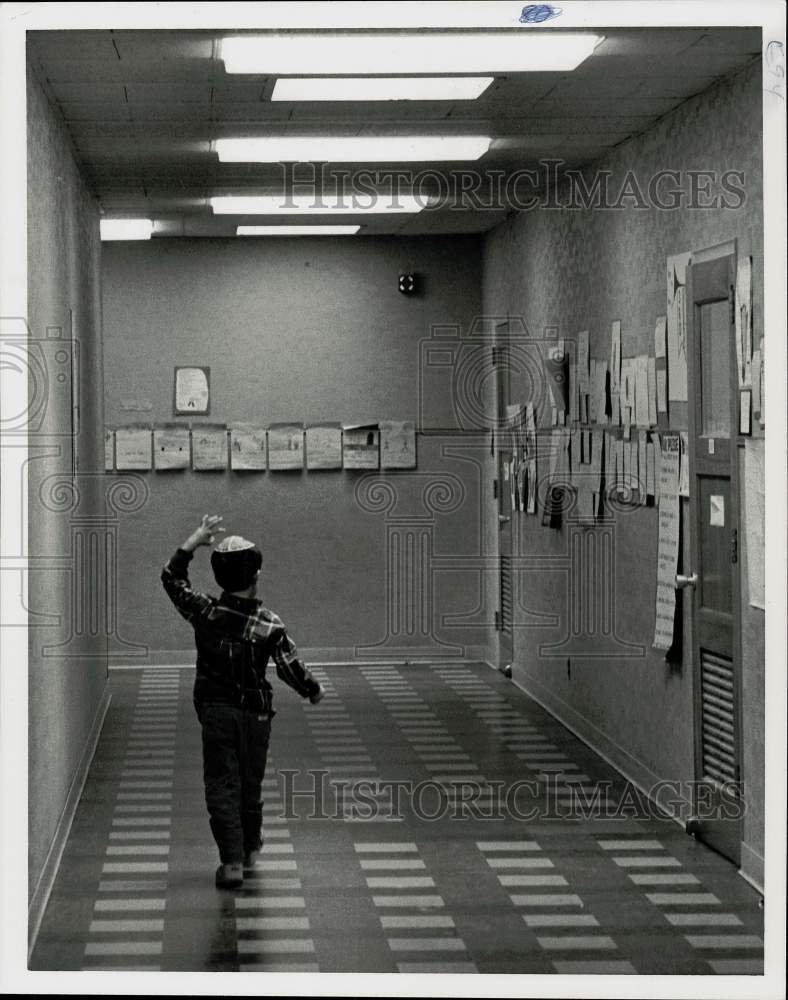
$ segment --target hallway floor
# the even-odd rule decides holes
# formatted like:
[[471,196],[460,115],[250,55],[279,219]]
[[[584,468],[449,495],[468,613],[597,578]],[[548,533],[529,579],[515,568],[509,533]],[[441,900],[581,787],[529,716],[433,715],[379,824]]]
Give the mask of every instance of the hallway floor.
[[[276,716],[265,789],[263,854],[240,891],[217,891],[212,882],[218,859],[209,831],[202,790],[199,728],[191,702],[193,669],[162,667],[112,672],[112,701],[30,964],[37,970],[113,969],[368,972],[762,974],[763,927],[758,895],[725,860],[685,835],[676,823],[634,811],[632,789],[603,761],[511,683],[484,665],[395,666],[364,664],[313,670],[328,692],[318,707],[301,701],[274,677]],[[496,806],[507,797],[523,818]],[[577,811],[577,803],[594,803],[595,810]]]

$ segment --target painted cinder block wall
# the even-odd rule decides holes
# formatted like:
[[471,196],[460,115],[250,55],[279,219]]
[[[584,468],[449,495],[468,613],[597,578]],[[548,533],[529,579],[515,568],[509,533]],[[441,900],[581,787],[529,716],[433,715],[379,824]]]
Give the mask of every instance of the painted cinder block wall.
[[[45,863],[74,784],[87,763],[85,759],[102,718],[107,680],[106,641],[99,630],[91,637],[74,628],[76,581],[80,571],[72,540],[77,518],[89,529],[104,508],[103,483],[100,309],[100,250],[98,206],[79,173],[65,127],[32,71],[28,69],[27,102],[28,184],[28,318],[33,354],[44,366],[31,372],[32,407],[27,471],[29,570],[28,577],[29,641],[29,891],[32,896],[40,882]],[[73,337],[78,343],[79,390],[73,384],[71,366],[54,338],[58,332],[65,341]],[[72,470],[72,392],[79,391],[78,475]]]
[[[467,331],[481,307],[480,239],[473,237],[225,240],[183,239],[104,245],[103,292],[106,424],[187,420],[173,417],[173,372],[176,365],[202,365],[211,367],[211,420],[222,422],[338,421],[350,423],[389,418],[414,420],[423,431],[456,426],[448,393],[420,393],[421,344],[436,323]],[[386,639],[389,591],[387,533],[392,518],[433,518],[433,554],[479,553],[481,472],[468,463],[444,456],[443,448],[457,437],[418,436],[418,470],[381,474],[381,480],[394,489],[398,504],[389,514],[356,498],[362,473],[347,471],[276,473],[199,472],[141,473],[150,495],[143,508],[123,519],[120,531],[119,633],[154,662],[194,662],[192,633],[168,603],[159,583],[161,564],[206,511],[222,513],[229,530],[258,540],[265,553],[260,596],[283,617],[297,644],[315,658],[355,658],[354,649]],[[457,571],[434,575],[434,631],[454,647],[482,649],[487,641],[486,620],[465,628],[440,625],[442,615],[476,610],[482,589],[479,573]],[[424,505],[426,483],[446,477],[464,494],[455,510],[434,512]],[[191,576],[202,589],[216,591],[205,553],[198,553]],[[398,291],[398,274],[415,270],[422,278],[422,293],[409,298]],[[403,600],[417,604],[411,582],[401,577],[395,585]],[[383,656],[393,645],[424,646],[417,637],[378,649]],[[116,661],[136,662],[132,650]]]
[[[483,280],[485,313],[521,317],[532,336],[552,325],[566,338],[588,328],[591,358],[609,358],[611,321],[622,321],[622,356],[652,353],[655,317],[666,312],[665,260],[668,255],[708,247],[736,238],[739,254],[753,256],[753,339],[756,346],[763,334],[763,243],[761,134],[761,70],[759,61],[688,101],[644,134],[627,141],[587,169],[588,186],[595,172],[610,171],[610,190],[616,192],[631,169],[644,190],[657,170],[680,170],[687,191],[690,170],[743,171],[746,199],[737,209],[661,210],[654,208],[528,211],[496,228],[486,237]],[[562,638],[555,629],[537,626],[516,630],[515,675],[522,684],[634,778],[648,786],[660,779],[688,781],[694,777],[691,645],[685,628],[682,663],[670,666],[651,646],[654,624],[658,511],[652,508],[637,508],[617,518],[616,603],[618,637],[646,648],[644,657],[594,660],[598,639],[580,635],[581,650],[567,671],[566,658],[551,659],[540,654],[540,646]],[[746,810],[741,869],[761,883],[763,850],[764,614],[748,604],[746,540],[739,532],[742,573],[743,771]],[[566,587],[559,575],[535,572],[524,575],[525,601],[532,612],[557,613],[562,623],[567,620]],[[541,527],[541,518],[516,517],[523,552],[559,556],[566,551],[567,532]],[[688,539],[688,501],[682,501],[682,533]],[[542,410],[539,426],[548,426],[550,414]]]

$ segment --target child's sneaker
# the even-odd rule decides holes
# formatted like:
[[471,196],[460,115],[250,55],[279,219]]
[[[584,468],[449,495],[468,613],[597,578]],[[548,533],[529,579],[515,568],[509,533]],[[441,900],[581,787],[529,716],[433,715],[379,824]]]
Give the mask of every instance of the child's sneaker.
[[217,868],[215,881],[217,887],[231,889],[243,887],[243,865],[240,863],[229,863],[227,864],[222,864]]

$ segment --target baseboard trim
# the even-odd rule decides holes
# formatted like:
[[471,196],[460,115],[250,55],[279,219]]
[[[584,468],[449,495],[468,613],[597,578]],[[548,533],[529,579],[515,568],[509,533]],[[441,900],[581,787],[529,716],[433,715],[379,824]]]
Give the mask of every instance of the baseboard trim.
[[752,886],[762,895],[764,894],[765,874],[765,858],[745,842],[741,842],[741,857],[739,875]]
[[28,963],[33,952],[43,917],[59,868],[62,857],[100,736],[111,699],[109,686],[105,685],[101,700],[97,708],[87,742],[72,782],[46,858],[40,875],[28,907]]
[[662,780],[640,761],[618,744],[561,698],[532,677],[521,680],[515,675],[512,681],[523,691],[603,759],[671,819],[684,829],[685,817],[691,814],[691,804],[689,800],[673,792],[674,800],[678,800],[679,815],[671,815],[664,806],[652,797],[648,790]]

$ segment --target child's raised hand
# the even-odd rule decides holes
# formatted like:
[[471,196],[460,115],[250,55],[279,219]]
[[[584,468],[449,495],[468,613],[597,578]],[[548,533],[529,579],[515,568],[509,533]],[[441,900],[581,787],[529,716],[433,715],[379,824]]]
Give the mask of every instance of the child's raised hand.
[[223,518],[218,515],[206,515],[203,516],[200,526],[194,531],[189,540],[193,549],[202,545],[211,545],[215,540],[215,535],[225,530],[221,525]]

